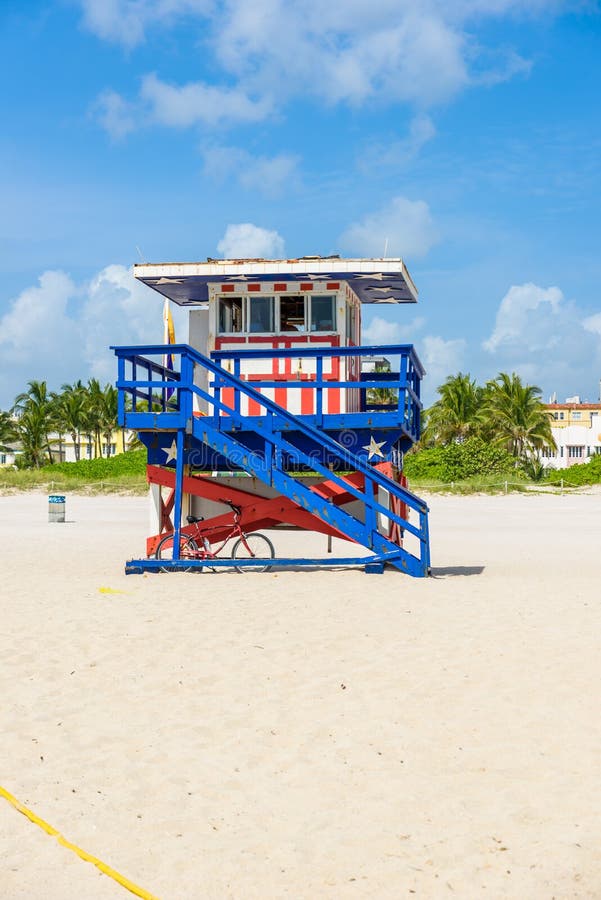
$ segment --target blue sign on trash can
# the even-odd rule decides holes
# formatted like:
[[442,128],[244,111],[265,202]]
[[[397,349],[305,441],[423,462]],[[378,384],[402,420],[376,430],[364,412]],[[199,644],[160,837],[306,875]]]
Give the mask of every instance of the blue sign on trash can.
[[65,515],[66,497],[63,495],[49,495],[48,500],[48,519],[49,523],[59,522],[64,524],[65,520]]

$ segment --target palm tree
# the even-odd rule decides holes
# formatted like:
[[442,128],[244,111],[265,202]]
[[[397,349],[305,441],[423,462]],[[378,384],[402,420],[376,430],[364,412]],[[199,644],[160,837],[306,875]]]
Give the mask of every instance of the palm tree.
[[16,423],[16,428],[18,439],[21,445],[23,462],[27,465],[39,468],[46,462],[46,452],[49,448],[48,439],[48,420],[43,411],[40,407],[33,405],[24,409],[20,414]]
[[460,372],[456,375],[447,377],[446,381],[438,388],[439,398],[425,413],[425,425],[423,433],[423,441],[425,445],[446,444],[454,441],[461,442],[478,431],[481,423],[480,413],[483,391],[469,375]]
[[74,447],[75,459],[79,462],[81,449],[81,434],[84,424],[85,388],[79,380],[72,385],[66,384],[62,386],[62,394],[55,395],[56,401],[56,409],[59,426],[69,433]]
[[84,416],[86,424],[85,427],[90,442],[93,436],[94,448],[94,457],[102,455],[101,439],[103,415],[103,391],[98,380],[94,378],[90,378],[85,389],[86,393],[85,412]]
[[117,427],[118,419],[118,393],[117,388],[112,385],[107,384],[103,390],[101,400],[99,407],[101,428],[105,443],[107,457],[110,456],[111,439],[114,431]]
[[536,456],[542,448],[557,449],[552,435],[550,418],[540,399],[542,391],[536,386],[523,384],[518,374],[501,373],[486,385],[483,406],[483,415],[486,431],[493,443],[504,447],[519,461],[524,462]]
[[[49,436],[53,426],[53,408],[52,399],[48,391],[46,381],[30,380],[28,384],[28,389],[16,397],[12,411],[16,414],[18,421],[19,438],[23,441],[23,425],[28,423],[34,430],[34,443],[37,448],[34,452],[34,456],[37,461],[32,464],[38,466],[44,462],[44,457],[46,450],[52,464],[52,457]],[[42,435],[41,457],[38,452],[40,440]],[[29,413],[24,423],[22,423],[23,417],[27,413]]]
[[9,445],[17,439],[17,434],[14,420],[9,412],[0,411],[0,452],[4,453],[11,452],[13,448]]

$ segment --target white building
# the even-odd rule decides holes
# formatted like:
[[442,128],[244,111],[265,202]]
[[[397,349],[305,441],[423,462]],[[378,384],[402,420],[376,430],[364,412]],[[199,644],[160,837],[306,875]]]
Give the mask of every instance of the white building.
[[572,465],[585,463],[593,456],[601,453],[601,403],[581,403],[579,397],[571,397],[564,403],[550,403],[545,405],[551,418],[552,432],[557,447],[556,451],[542,451],[541,458],[546,468],[558,469],[566,468]]

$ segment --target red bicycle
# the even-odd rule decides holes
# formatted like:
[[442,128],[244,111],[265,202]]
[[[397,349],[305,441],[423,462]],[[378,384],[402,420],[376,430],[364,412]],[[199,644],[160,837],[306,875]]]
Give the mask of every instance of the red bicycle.
[[[259,532],[245,533],[240,526],[242,508],[226,499],[218,501],[229,506],[233,513],[233,520],[230,531],[216,549],[211,548],[210,530],[222,530],[223,526],[203,527],[200,524],[205,518],[190,515],[186,517],[187,524],[196,526],[194,533],[180,534],[180,559],[183,563],[186,559],[207,560],[216,559],[231,539],[238,538],[231,549],[231,558],[240,561],[241,565],[233,567],[239,572],[259,573],[267,571],[272,567],[268,564],[244,567],[243,560],[260,559],[270,560],[274,558],[275,552],[273,545],[267,537]],[[155,559],[173,560],[174,536],[172,531],[162,538],[156,549]],[[202,572],[205,567],[194,566],[182,570],[189,571]],[[208,563],[207,568],[215,568]],[[166,568],[160,571],[171,571]]]

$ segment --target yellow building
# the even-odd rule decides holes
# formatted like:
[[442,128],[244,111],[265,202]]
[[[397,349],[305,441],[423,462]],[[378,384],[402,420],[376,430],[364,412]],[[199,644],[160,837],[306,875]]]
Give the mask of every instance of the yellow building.
[[557,447],[556,451],[544,451],[541,455],[546,466],[550,468],[565,468],[575,464],[584,463],[594,455],[601,453],[601,403],[581,403],[578,397],[564,403],[555,403],[545,404],[551,419],[552,431]]

